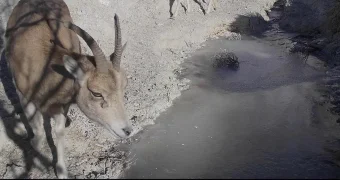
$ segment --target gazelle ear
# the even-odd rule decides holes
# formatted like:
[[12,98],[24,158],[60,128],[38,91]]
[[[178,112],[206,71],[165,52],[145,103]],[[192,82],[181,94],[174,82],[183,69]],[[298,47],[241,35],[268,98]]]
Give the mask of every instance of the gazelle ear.
[[66,55],[63,56],[63,61],[65,69],[80,83],[78,84],[82,84],[82,83],[84,79],[85,74],[83,70],[81,68],[78,62],[70,56]]

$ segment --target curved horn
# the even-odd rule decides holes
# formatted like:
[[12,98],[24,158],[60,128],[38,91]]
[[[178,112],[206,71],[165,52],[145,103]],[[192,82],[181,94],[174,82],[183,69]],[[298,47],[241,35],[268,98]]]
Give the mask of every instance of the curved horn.
[[70,22],[64,22],[54,19],[52,20],[54,20],[61,23],[66,27],[70,29],[84,39],[84,40],[90,48],[95,58],[96,65],[96,69],[101,72],[106,72],[108,71],[108,67],[106,63],[106,59],[104,53],[96,42],[87,32],[76,25]]
[[120,69],[120,63],[123,50],[122,44],[121,31],[120,25],[119,18],[117,14],[116,13],[114,17],[115,21],[115,48],[114,52],[110,57],[111,62],[112,62],[114,67],[118,70]]

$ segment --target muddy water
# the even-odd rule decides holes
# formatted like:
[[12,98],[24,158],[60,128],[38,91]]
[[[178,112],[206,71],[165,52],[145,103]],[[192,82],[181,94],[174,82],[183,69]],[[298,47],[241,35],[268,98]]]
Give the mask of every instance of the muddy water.
[[[334,116],[327,111],[328,107],[324,104],[322,95],[324,72],[323,64],[315,58],[311,58],[306,63],[297,55],[287,53],[281,44],[294,35],[280,31],[276,21],[281,17],[280,7],[278,2],[270,13],[271,21],[270,27],[260,39],[243,36],[242,40],[230,41],[221,39],[207,42],[203,48],[196,52],[183,64],[184,70],[182,76],[191,80],[192,84],[190,89],[182,93],[181,97],[176,100],[171,108],[160,116],[156,123],[138,136],[130,148],[136,159],[135,163],[125,174],[124,178],[296,178],[340,178],[340,166],[328,149],[340,147],[340,141],[333,136],[332,132],[340,132],[340,128],[336,125]],[[211,58],[217,53],[226,49],[233,52],[239,57],[240,67],[237,71],[212,68]]]
[[[323,125],[325,121],[321,106],[317,103],[321,97],[318,91],[318,83],[322,80],[323,72],[307,65],[295,56],[285,53],[279,48],[259,40],[249,40],[232,41],[220,40],[209,42],[206,47],[194,54],[192,58],[188,60],[184,66],[187,70],[184,76],[192,80],[193,85],[174,104],[171,108],[158,119],[157,124],[151,127],[137,139],[141,139],[132,145],[132,150],[136,155],[137,159],[136,164],[126,173],[125,178],[336,178],[340,178],[340,168],[332,163],[332,156],[325,151],[324,147],[331,137],[325,137],[325,133],[329,130]],[[227,49],[235,53],[240,58],[240,67],[239,71],[221,70],[216,70],[211,67],[210,57],[220,49]]]
[[[159,118],[156,124],[140,135],[138,142],[134,143],[131,148],[137,159],[135,164],[126,173],[125,178],[340,178],[340,168],[332,163],[332,156],[324,150],[328,142],[334,142],[332,137],[326,136],[327,129],[324,124],[329,121],[327,111],[322,111],[323,107],[318,103],[321,98],[318,88],[324,72],[307,65],[296,56],[285,53],[280,48],[265,42],[248,38],[248,40],[233,41],[221,40],[208,42],[206,47],[195,53],[192,58],[186,61],[184,75],[193,81],[190,90],[184,92],[171,108]],[[223,70],[212,69],[210,58],[221,49],[227,49],[233,52],[239,57],[240,67],[239,71]]]

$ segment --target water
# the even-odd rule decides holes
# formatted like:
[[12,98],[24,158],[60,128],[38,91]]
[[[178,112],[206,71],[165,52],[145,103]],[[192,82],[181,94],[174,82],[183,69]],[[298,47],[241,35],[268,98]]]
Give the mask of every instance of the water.
[[[322,79],[323,73],[305,64],[295,56],[287,54],[277,47],[255,40],[228,41],[224,40],[218,40],[208,43],[207,47],[195,53],[193,57],[187,61],[185,66],[187,70],[184,76],[192,79],[193,83],[190,90],[184,92],[171,108],[157,120],[157,124],[151,127],[139,137],[140,141],[132,145],[132,150],[136,155],[137,159],[136,164],[127,171],[125,178],[340,178],[340,168],[332,163],[332,156],[324,150],[325,143],[333,138],[323,136],[329,130],[322,125],[328,120],[322,118],[322,107],[317,102],[320,97],[318,90],[318,82]],[[239,71],[216,71],[210,67],[209,57],[217,51],[217,47],[226,48],[235,53],[241,61]]]
[[[183,64],[184,70],[182,76],[192,80],[191,88],[183,93],[181,97],[175,101],[173,106],[159,117],[156,123],[135,139],[139,139],[131,145],[131,151],[135,154],[137,159],[135,163],[125,174],[125,178],[262,178],[340,178],[340,168],[336,163],[334,156],[326,150],[331,146],[340,147],[340,141],[333,137],[331,132],[340,131],[339,127],[334,125],[335,121],[334,116],[327,111],[327,107],[322,103],[322,96],[319,90],[323,87],[321,82],[324,75],[323,70],[308,65],[296,55],[287,53],[272,40],[279,35],[268,30],[267,37],[260,39],[247,37],[241,40],[229,41],[221,39],[207,42],[205,47],[194,53],[192,57]],[[233,52],[239,57],[240,67],[238,71],[213,69],[211,59],[213,55],[225,49]],[[273,11],[271,17],[278,18],[280,13]],[[281,38],[291,34],[280,34]],[[274,22],[271,27],[276,27]]]

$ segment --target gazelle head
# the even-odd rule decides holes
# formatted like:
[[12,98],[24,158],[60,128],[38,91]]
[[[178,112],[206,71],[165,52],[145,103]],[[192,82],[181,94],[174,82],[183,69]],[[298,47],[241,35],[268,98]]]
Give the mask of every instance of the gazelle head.
[[[75,32],[84,39],[92,51],[94,56],[89,56],[72,53],[63,57],[65,69],[72,75],[80,86],[77,96],[77,104],[83,113],[90,119],[96,121],[102,125],[113,134],[121,138],[125,138],[129,136],[132,130],[131,122],[126,118],[124,103],[124,94],[127,83],[127,79],[123,69],[120,66],[120,62],[125,45],[122,48],[121,32],[119,20],[117,15],[115,15],[115,48],[114,53],[110,56],[110,60],[107,60],[103,52],[93,38],[83,30],[77,26],[71,23],[64,23],[67,27]],[[89,62],[93,62],[94,66],[89,66]]]

